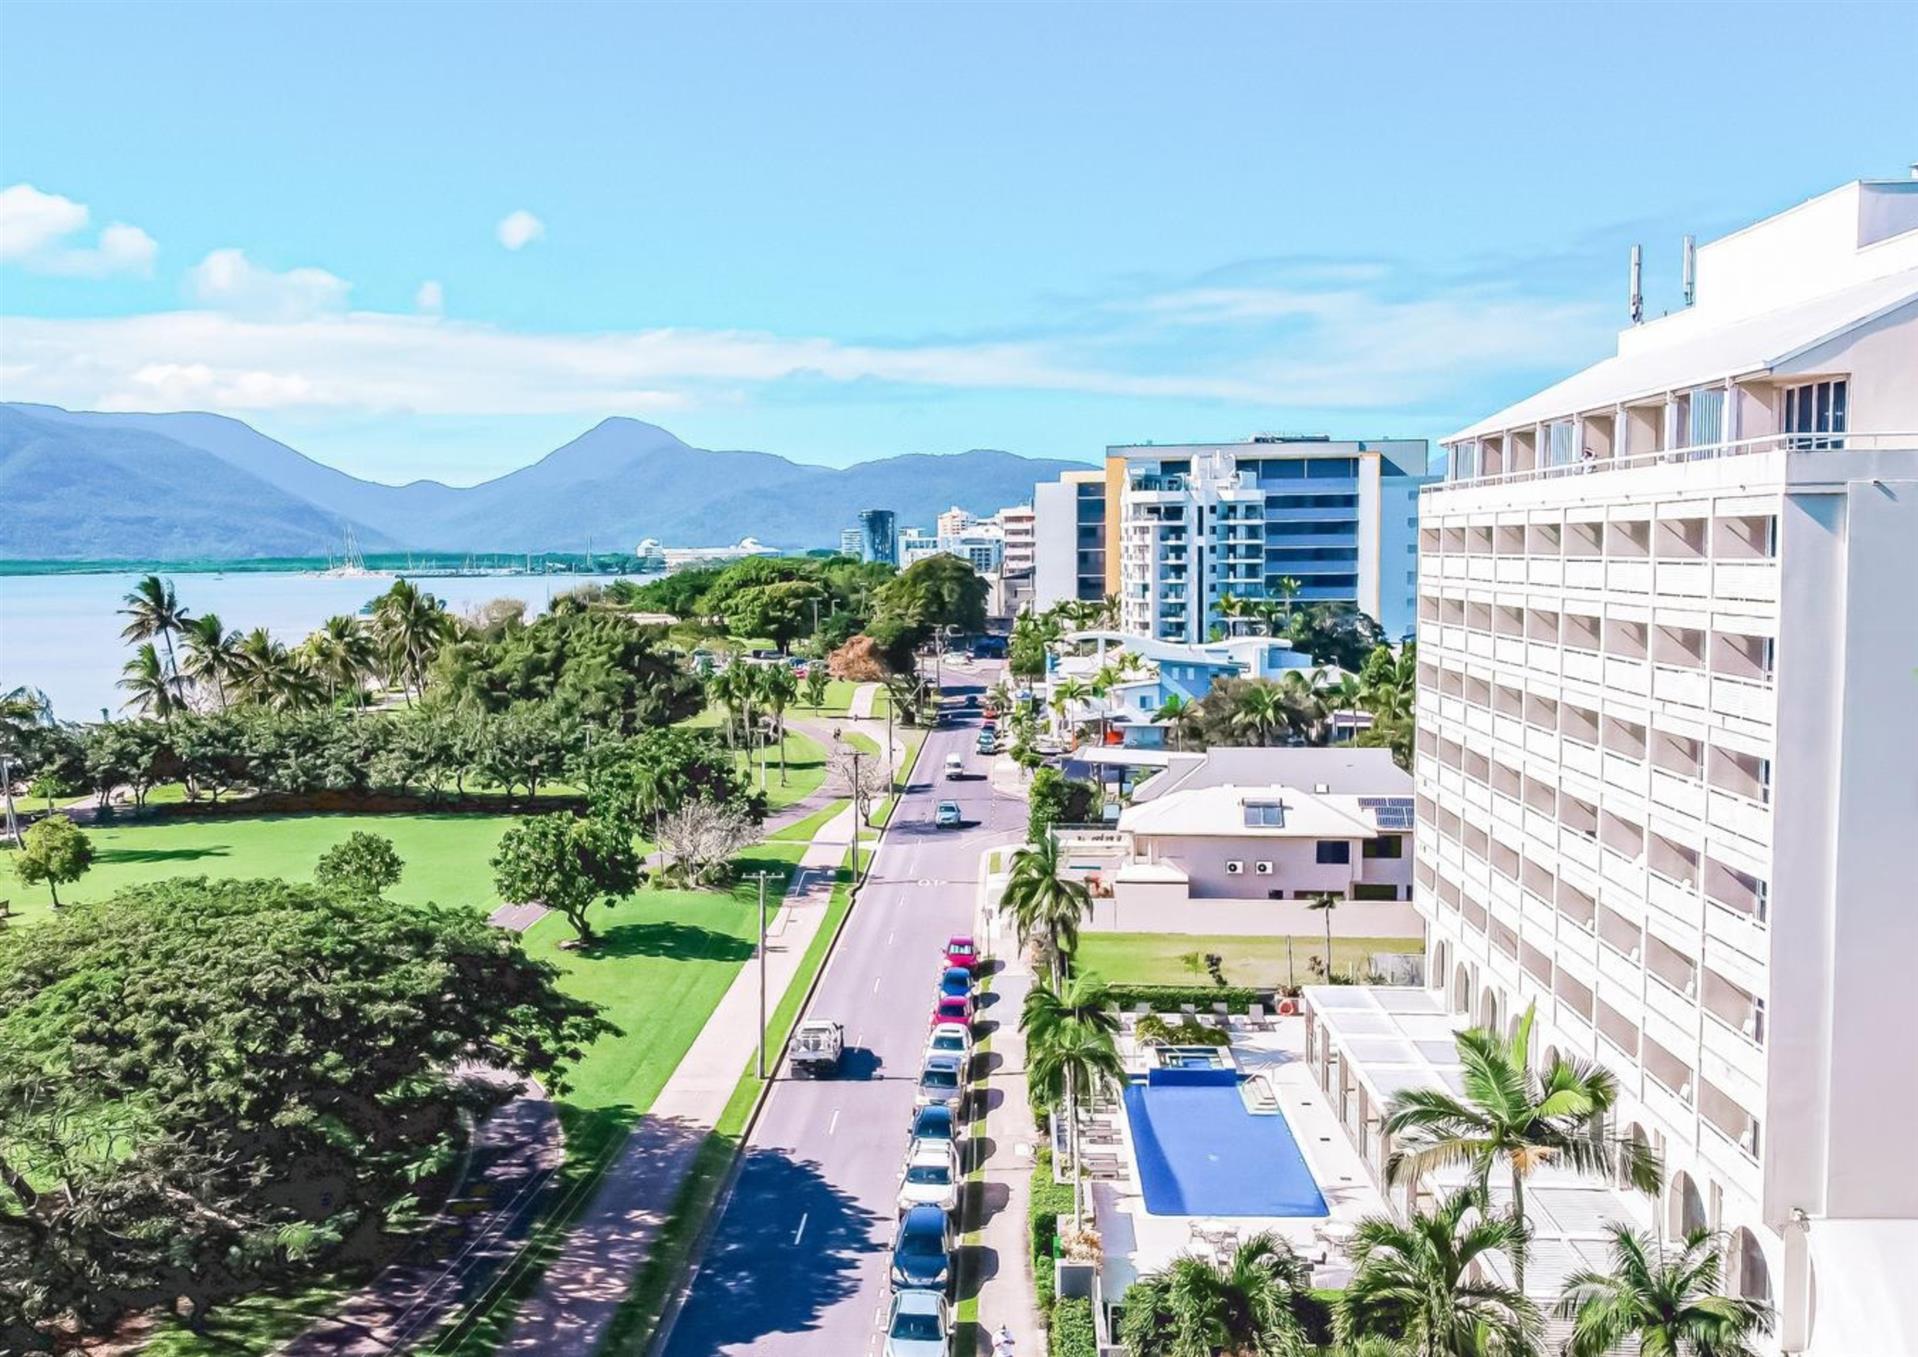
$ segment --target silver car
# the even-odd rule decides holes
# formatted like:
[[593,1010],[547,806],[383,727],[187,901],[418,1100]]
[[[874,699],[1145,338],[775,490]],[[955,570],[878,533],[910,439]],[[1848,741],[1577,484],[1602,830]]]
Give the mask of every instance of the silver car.
[[915,1090],[914,1107],[941,1105],[950,1108],[956,1118],[960,1117],[966,1093],[965,1061],[962,1056],[949,1053],[936,1053],[928,1056]]
[[897,1292],[893,1295],[887,1327],[883,1357],[948,1357],[951,1345],[952,1323],[951,1307],[945,1296],[937,1291],[911,1290]]

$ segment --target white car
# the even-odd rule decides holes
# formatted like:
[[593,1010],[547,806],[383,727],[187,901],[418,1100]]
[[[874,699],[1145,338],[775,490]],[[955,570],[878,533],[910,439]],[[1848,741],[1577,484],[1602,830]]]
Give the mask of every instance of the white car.
[[972,1048],[972,1033],[966,1024],[941,1022],[932,1028],[923,1056],[928,1057],[936,1053],[954,1054],[969,1058]]
[[887,1325],[884,1357],[949,1357],[952,1328],[951,1306],[943,1294],[929,1290],[904,1290],[893,1294]]
[[956,1208],[958,1188],[961,1177],[955,1147],[951,1142],[925,1141],[915,1139],[910,1145],[902,1184],[897,1197],[898,1209],[903,1212],[916,1205],[933,1205],[950,1212]]

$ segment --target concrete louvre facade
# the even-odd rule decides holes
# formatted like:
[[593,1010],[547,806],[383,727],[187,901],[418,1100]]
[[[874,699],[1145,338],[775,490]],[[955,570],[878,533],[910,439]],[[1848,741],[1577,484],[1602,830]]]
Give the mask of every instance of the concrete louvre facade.
[[1451,479],[1424,492],[1420,527],[1416,905],[1428,922],[1428,974],[1451,1010],[1500,1027],[1536,1004],[1539,1052],[1597,1060],[1620,1078],[1621,1123],[1659,1148],[1667,1161],[1666,1236],[1703,1224],[1729,1233],[1728,1286],[1778,1307],[1781,1351],[1861,1355],[1918,1350],[1910,1278],[1918,1275],[1918,1180],[1901,1142],[1918,1119],[1918,1049],[1899,1035],[1918,934],[1909,863],[1918,810],[1918,296],[1918,183],[1852,184],[1698,250],[1696,305],[1622,333],[1617,355],[1448,439]]

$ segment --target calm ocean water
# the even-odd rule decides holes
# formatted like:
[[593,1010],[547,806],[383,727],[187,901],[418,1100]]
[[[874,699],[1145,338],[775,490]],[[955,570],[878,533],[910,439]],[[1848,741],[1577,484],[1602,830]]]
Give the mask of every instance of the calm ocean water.
[[[97,720],[103,707],[117,714],[124,695],[115,686],[131,648],[120,639],[122,599],[140,577],[134,573],[0,577],[0,692],[23,684],[44,690],[53,702],[56,716],[66,720]],[[295,644],[333,614],[351,614],[390,586],[392,577],[336,578],[287,573],[181,574],[168,576],[189,613],[217,612],[226,628],[244,631],[262,625],[284,643]],[[590,582],[608,583],[614,576],[572,575],[422,577],[418,583],[458,613],[499,597],[520,599],[532,610],[543,609],[553,595]]]

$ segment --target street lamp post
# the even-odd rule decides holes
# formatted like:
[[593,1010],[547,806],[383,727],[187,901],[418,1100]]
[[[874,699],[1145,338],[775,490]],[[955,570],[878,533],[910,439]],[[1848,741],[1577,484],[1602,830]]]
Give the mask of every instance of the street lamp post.
[[756,872],[742,874],[757,881],[758,889],[759,942],[758,947],[759,979],[758,993],[759,1005],[757,1052],[757,1076],[763,1082],[767,1077],[767,976],[766,963],[767,941],[766,906],[766,882],[769,877],[781,876],[778,872],[763,869]]

